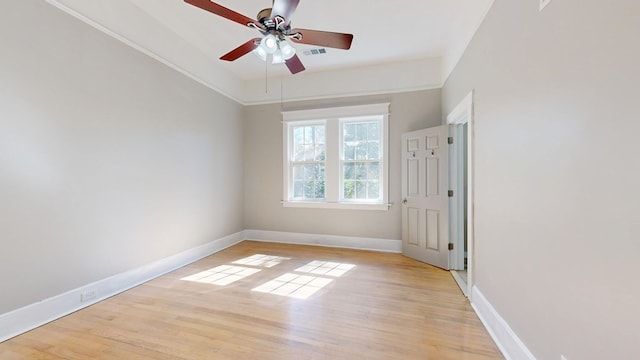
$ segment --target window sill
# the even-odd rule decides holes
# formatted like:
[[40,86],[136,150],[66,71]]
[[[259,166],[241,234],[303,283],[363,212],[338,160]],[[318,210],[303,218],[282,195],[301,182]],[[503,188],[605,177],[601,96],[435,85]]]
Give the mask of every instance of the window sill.
[[387,211],[392,204],[368,203],[356,203],[342,202],[300,201],[283,201],[282,203],[284,207],[297,208],[307,208],[330,209],[353,210],[366,210],[383,211]]

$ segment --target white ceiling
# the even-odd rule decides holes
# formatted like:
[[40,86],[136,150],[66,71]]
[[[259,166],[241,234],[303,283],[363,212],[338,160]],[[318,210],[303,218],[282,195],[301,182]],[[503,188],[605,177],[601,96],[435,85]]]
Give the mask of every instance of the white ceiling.
[[[251,53],[234,62],[218,61],[220,56],[259,34],[255,31],[178,0],[47,0],[48,2],[234,99],[244,103],[256,103],[274,101],[277,97],[265,91],[265,74],[276,79],[286,79],[291,87],[302,87],[313,79],[314,86],[295,99],[329,96],[329,92],[336,93],[335,82],[348,76],[357,83],[362,83],[361,89],[353,86],[343,95],[432,88],[440,85],[455,65],[492,4],[494,0],[406,0],[402,1],[360,0],[301,0],[292,22],[293,27],[355,34],[350,51],[327,49],[327,54],[312,56],[302,55],[303,51],[316,47],[299,44],[295,45],[307,71],[291,76],[283,65],[272,65],[268,67]],[[270,0],[216,0],[222,5],[252,18],[262,9],[271,6]],[[370,80],[382,73],[387,85]],[[259,85],[263,93],[254,90]],[[283,96],[278,92],[278,101]]]

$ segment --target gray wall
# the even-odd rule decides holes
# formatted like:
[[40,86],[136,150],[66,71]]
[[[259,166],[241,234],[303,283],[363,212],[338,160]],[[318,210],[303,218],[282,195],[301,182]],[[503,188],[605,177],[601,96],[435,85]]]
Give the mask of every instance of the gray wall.
[[39,0],[0,1],[0,194],[0,314],[112,275],[138,267],[243,229],[242,191],[242,107]]
[[640,124],[636,107],[640,77],[640,48],[638,44],[640,5],[637,1],[555,0],[542,13],[538,13],[538,1],[498,0],[443,90],[443,113],[447,114],[470,90],[475,89],[476,101],[475,151],[476,155],[476,284],[538,359],[559,359],[562,352],[568,359],[611,359],[636,357],[640,341],[638,301],[640,294],[636,273],[640,249],[640,164],[637,147]]
[[308,108],[387,102],[391,102],[389,123],[390,135],[389,168],[389,201],[396,204],[387,211],[284,208],[280,202],[283,197],[283,144],[281,106],[277,104],[250,106],[245,109],[244,141],[245,145],[245,225],[247,229],[321,234],[389,239],[401,239],[401,155],[400,137],[402,133],[441,124],[441,103],[440,90],[423,91],[376,96],[289,103],[285,104],[285,110],[294,110]]

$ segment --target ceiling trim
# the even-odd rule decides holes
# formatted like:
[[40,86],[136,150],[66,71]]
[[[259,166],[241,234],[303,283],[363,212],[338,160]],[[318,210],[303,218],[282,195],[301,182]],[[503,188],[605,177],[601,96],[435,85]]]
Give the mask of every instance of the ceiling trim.
[[280,103],[286,103],[307,101],[320,100],[335,99],[365,96],[371,96],[393,94],[412,92],[431,90],[441,89],[443,85],[441,84],[432,86],[416,87],[413,88],[409,87],[400,89],[379,91],[366,91],[340,94],[297,97],[290,97],[276,100],[272,99],[257,101],[242,102],[241,104],[246,106],[261,105]]
[[283,69],[280,77],[274,77],[266,79],[251,80],[244,83],[244,105],[256,105],[273,103],[338,98],[396,93],[435,89],[442,88],[442,71],[440,58],[427,58],[409,61],[365,66],[357,68],[337,69],[330,71],[301,73],[294,76],[289,75]]

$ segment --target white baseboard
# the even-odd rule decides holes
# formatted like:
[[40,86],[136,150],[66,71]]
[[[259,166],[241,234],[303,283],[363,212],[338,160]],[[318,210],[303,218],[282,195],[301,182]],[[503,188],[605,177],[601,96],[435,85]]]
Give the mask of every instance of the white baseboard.
[[[170,257],[156,261],[152,263],[72,290],[67,292],[24,307],[4,314],[0,314],[0,342],[4,341],[18,335],[66,315],[115,295],[186,265],[241,242],[245,239],[245,231],[237,233],[185,251]],[[93,292],[92,298],[86,302],[81,302],[81,294]]]
[[506,322],[484,296],[476,286],[472,287],[472,306],[487,330],[507,360],[537,360],[534,356],[528,349]]
[[266,242],[321,246],[330,247],[377,251],[381,252],[398,253],[402,253],[402,240],[397,240],[342,236],[283,232],[256,230],[245,230],[245,239],[249,240]]

